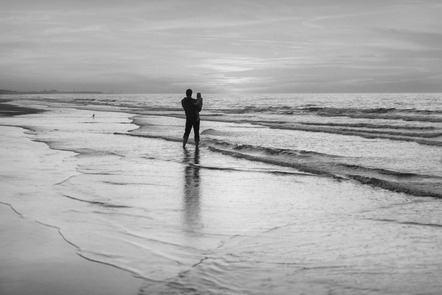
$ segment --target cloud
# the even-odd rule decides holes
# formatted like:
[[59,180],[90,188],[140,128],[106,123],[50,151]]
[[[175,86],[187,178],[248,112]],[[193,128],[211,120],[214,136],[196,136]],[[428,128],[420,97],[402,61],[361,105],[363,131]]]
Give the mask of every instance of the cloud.
[[77,27],[51,27],[43,31],[44,34],[53,35],[73,34],[74,33],[101,33],[105,31],[105,29],[104,25],[98,24],[94,24],[96,25],[90,25],[81,27],[75,26]]
[[38,81],[50,88],[74,86],[78,89],[85,87],[106,91],[115,90],[139,92],[169,92],[193,84],[215,91],[296,91],[336,91],[376,89],[409,89],[405,81],[419,89],[428,87],[428,91],[442,91],[434,80],[441,75],[442,24],[440,17],[442,6],[438,1],[386,1],[339,0],[335,1],[317,0],[233,1],[172,0],[128,1],[124,2],[111,0],[77,1],[52,0],[32,1],[21,0],[5,2],[0,13],[0,60],[1,82],[17,88],[24,84],[39,85]]
[[[416,48],[421,48],[433,50],[442,50],[442,33],[438,32],[415,31],[402,29],[394,29],[388,28],[390,29],[378,29],[379,33],[391,39],[400,40],[408,43]],[[442,29],[442,24],[440,28]]]

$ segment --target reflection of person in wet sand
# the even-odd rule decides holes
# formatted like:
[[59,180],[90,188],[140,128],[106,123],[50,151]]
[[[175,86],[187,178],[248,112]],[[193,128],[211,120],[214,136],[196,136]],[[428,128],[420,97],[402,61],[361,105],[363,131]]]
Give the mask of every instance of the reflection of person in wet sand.
[[200,122],[200,118],[199,113],[202,108],[202,98],[199,92],[196,100],[192,98],[192,93],[193,93],[191,89],[187,89],[186,93],[186,97],[182,99],[181,103],[183,108],[185,112],[186,118],[185,132],[183,138],[183,148],[185,147],[189,136],[193,127],[195,143],[198,146],[200,138],[199,136]]
[[184,175],[184,217],[185,225],[189,230],[193,230],[199,225],[200,221],[200,173],[198,165],[199,163],[199,150],[197,147],[195,150],[194,156],[192,161],[190,153],[187,149],[184,149],[184,157],[183,161],[185,166]]

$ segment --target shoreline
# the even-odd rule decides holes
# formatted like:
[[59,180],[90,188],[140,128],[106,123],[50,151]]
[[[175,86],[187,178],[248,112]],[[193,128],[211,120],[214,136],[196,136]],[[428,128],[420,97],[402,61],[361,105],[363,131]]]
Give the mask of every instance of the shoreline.
[[[138,294],[145,280],[141,278],[137,278],[129,271],[110,265],[88,259],[79,255],[75,245],[66,240],[57,228],[32,219],[23,214],[8,202],[0,201],[0,208],[0,265],[0,294],[5,295],[28,294],[43,295],[52,294],[81,295],[79,294],[103,295]],[[3,99],[0,103],[0,117],[13,117],[21,115],[44,113],[45,110],[9,104]],[[21,130],[25,127],[0,125],[6,127]],[[52,149],[46,144],[47,148]]]
[[2,267],[0,271],[0,291],[1,295],[25,294],[43,295],[54,294],[77,295],[75,294],[106,295],[137,294],[144,280],[136,278],[129,273],[100,263],[93,263],[79,256],[72,245],[66,242],[55,228],[50,227],[24,217],[10,205],[2,202],[0,206],[0,245],[2,250],[0,256]]
[[[370,186],[388,190],[392,192],[403,193],[417,197],[442,198],[441,192],[438,185],[436,188],[433,182],[423,182],[416,186],[412,186],[409,182],[393,181],[383,177],[383,172],[391,172],[393,176],[408,176],[405,174],[393,171],[370,169],[371,168],[359,167],[360,171],[356,171],[352,166],[341,165],[340,169],[347,171],[346,178],[359,183]],[[98,105],[79,106],[77,105],[67,105],[51,107],[55,109],[58,107],[95,112],[106,112],[125,113],[130,114],[129,118],[133,124],[139,127],[125,132],[113,132],[117,135],[122,135],[137,136],[161,139],[178,142],[182,140],[161,135],[157,136],[149,136],[137,134],[136,130],[142,128],[142,124],[137,122],[137,117],[144,116],[157,116],[157,114],[143,114],[124,109],[116,109],[113,107]],[[11,100],[4,100],[0,99],[0,118],[4,112],[9,116],[22,115],[46,112],[46,109],[33,108],[22,106],[19,101]],[[310,173],[318,175],[328,175],[333,178],[334,177],[340,178],[339,173],[328,173],[334,169],[332,166],[324,171],[316,170],[314,166],[310,166],[304,170],[305,167],[302,162],[288,166]],[[230,154],[234,154],[241,157],[249,158],[254,158],[245,153],[239,153],[221,149],[219,152]],[[13,110],[17,110],[16,113],[8,113],[8,109],[5,111],[2,108],[5,102],[7,107]],[[379,171],[379,174],[373,176],[372,171]],[[182,119],[180,116],[169,116],[172,117]],[[273,161],[263,161],[273,164]],[[308,130],[311,132],[320,132],[318,131]],[[285,161],[282,166],[287,166]],[[279,160],[276,164],[282,164]],[[204,119],[210,122],[210,119]],[[393,138],[390,140],[397,140]],[[25,126],[19,126],[25,128]]]
[[33,108],[20,106],[13,104],[9,104],[8,102],[10,101],[6,100],[0,100],[0,117],[7,117],[11,116],[24,115],[41,113],[45,112],[44,110]]

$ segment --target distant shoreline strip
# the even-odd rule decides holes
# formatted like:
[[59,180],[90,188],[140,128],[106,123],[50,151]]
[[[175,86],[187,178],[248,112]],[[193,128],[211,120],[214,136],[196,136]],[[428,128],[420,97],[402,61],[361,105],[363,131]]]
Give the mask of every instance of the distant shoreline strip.
[[4,103],[0,103],[0,117],[7,117],[21,115],[33,114],[40,113],[44,112],[44,110],[34,108],[18,106],[10,104]]

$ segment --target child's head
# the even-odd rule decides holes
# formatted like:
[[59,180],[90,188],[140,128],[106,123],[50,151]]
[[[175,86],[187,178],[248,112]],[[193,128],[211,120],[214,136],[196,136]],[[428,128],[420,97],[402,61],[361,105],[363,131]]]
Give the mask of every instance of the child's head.
[[201,93],[197,93],[197,98],[201,98]]

